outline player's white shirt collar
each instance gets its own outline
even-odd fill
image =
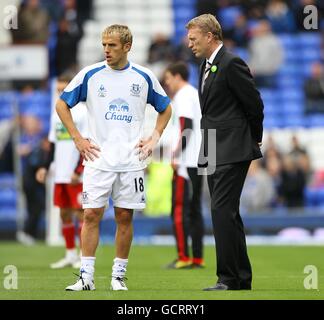
[[[109,66],[106,60],[104,63],[106,67],[109,71],[116,72],[116,73],[125,71],[129,70],[132,66],[132,63],[129,61],[127,61],[127,64],[121,69],[114,69]]]

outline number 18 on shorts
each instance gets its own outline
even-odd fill
[[[82,203],[83,208],[100,208],[108,205],[108,200],[111,195],[115,207],[141,210],[145,208],[144,170],[124,172],[119,172],[105,171],[86,166],[84,169]]]

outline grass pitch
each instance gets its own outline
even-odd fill
[[[106,245],[101,245],[97,252],[96,269],[95,277],[96,291],[72,292],[65,292],[64,288],[68,285],[74,283],[77,278],[73,273],[78,271],[70,268],[57,270],[51,270],[48,265],[63,256],[65,250],[61,247],[48,247],[42,244],[32,247],[24,247],[15,243],[0,243],[0,268],[1,272],[0,293],[0,299],[45,299],[50,300],[61,299],[66,300],[70,299],[141,300],[197,300],[242,299],[324,299],[324,247],[293,247],[255,246],[249,247],[249,254],[252,264],[254,276],[252,291],[204,292],[202,288],[212,285],[216,282],[215,269],[215,255],[213,246],[206,246],[205,251],[206,268],[190,270],[168,270],[163,267],[175,258],[175,248],[171,246],[132,246],[127,273],[129,292],[113,292],[108,290],[109,286],[114,247]],[[6,265],[15,265],[18,270],[18,290],[5,290],[4,285],[5,275],[4,270]],[[303,273],[306,265],[314,265],[318,272],[318,290],[305,290],[304,285],[304,280],[307,275]]]

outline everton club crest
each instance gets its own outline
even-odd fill
[[[131,91],[131,95],[139,97],[141,90],[141,88],[139,84],[132,84],[130,91]]]

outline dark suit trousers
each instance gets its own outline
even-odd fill
[[[250,262],[247,253],[243,223],[239,211],[240,197],[249,166],[252,161],[245,161],[243,162],[216,166],[216,171],[212,174],[208,176],[208,184],[211,197],[211,210],[214,234],[216,245],[216,256],[218,281],[223,283],[234,289],[239,289],[251,286],[252,276],[252,272]]]

